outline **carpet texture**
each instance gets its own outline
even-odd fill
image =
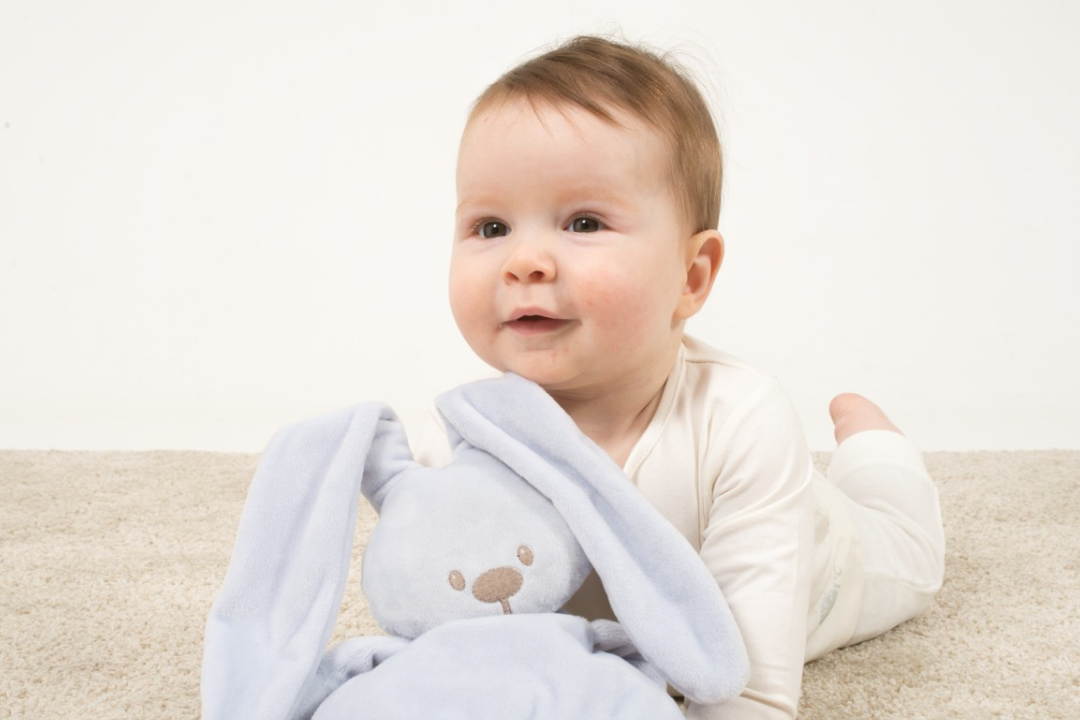
[[[207,612],[223,579],[246,489],[258,461],[255,455],[184,452],[129,453],[0,451],[0,718],[198,718],[202,632]],[[945,586],[929,613],[875,640],[833,654],[807,666],[800,715],[805,720],[961,718],[1080,719],[1080,451],[927,453],[927,464],[940,487],[948,545]],[[359,589],[358,565],[355,561],[335,638],[376,632]],[[367,506],[362,509],[356,558],[375,517]]]

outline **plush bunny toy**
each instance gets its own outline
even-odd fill
[[[202,680],[203,720],[458,718],[476,720],[603,718],[663,720],[682,716],[663,686],[666,681],[696,702],[712,703],[739,693],[749,668],[741,637],[720,591],[691,546],[640,494],[621,471],[538,386],[513,374],[460,387],[437,400],[454,445],[454,459],[446,468],[426,468],[413,461],[403,431],[390,409],[372,402],[280,430],[265,450],[248,496],[227,578],[208,619]],[[389,636],[352,638],[324,653],[343,594],[360,491],[380,514],[364,554],[362,584],[373,615]],[[592,566],[599,573],[619,622],[594,621],[556,612],[580,586]]]

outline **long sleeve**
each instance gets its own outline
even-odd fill
[[[699,552],[725,596],[743,636],[750,657],[751,677],[743,696],[719,706],[689,708],[690,718],[795,718],[806,648],[808,610],[815,551],[815,472],[796,413],[775,378],[697,340],[688,337],[670,376],[656,414],[624,468],[634,483]]]
[[[724,593],[744,637],[751,661],[751,680],[741,696],[721,705],[691,707],[687,717],[698,719],[715,718],[795,718],[805,657],[807,615],[814,546],[813,466],[797,416],[775,381],[747,398],[708,439],[702,470],[718,467],[713,483],[704,483],[703,509],[707,509],[699,553]]]

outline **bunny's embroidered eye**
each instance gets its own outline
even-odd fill
[[[533,552],[528,546],[522,545],[517,549],[517,557],[524,565],[529,566],[533,565],[534,557]]]
[[[461,572],[454,570],[449,573],[448,582],[454,590],[461,591],[465,589],[465,579]]]

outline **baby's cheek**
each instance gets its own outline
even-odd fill
[[[472,271],[467,267],[453,267],[450,278],[449,289],[449,297],[452,313],[460,326],[464,326],[478,320],[477,316],[483,311],[484,303],[483,285],[476,273]]]
[[[655,313],[651,294],[639,287],[617,282],[604,283],[598,281],[588,294],[587,305],[589,313],[594,319],[600,322],[607,331],[616,334],[620,339],[629,340],[649,335],[650,315]]]
[[[610,268],[605,274],[593,274],[590,279],[591,287],[590,294],[597,299],[597,304],[621,309],[625,312],[639,313],[646,310],[650,304],[650,298],[656,295],[657,282],[663,282],[656,274],[640,271],[631,273],[632,267],[620,272],[618,268]]]

